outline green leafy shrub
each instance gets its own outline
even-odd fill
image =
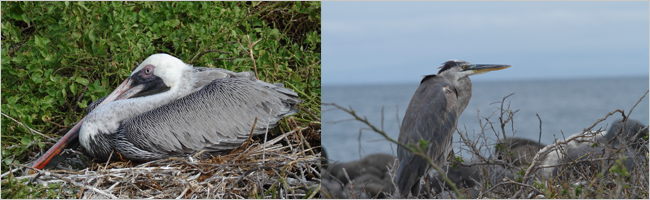
[[[280,82],[299,93],[304,102],[300,106],[300,112],[295,115],[295,120],[301,123],[320,122],[320,2],[6,2],[2,1],[2,42],[1,65],[2,113],[49,137],[56,137],[65,133],[68,127],[83,117],[88,104],[106,95],[128,76],[137,64],[153,53],[169,53],[194,66],[217,67],[235,71],[255,71],[255,65],[260,79],[272,83]],[[4,116],[2,120],[2,173],[6,172],[11,164],[26,164],[37,152],[47,150],[52,142]],[[279,128],[287,132],[288,126],[284,119]],[[3,186],[3,199],[6,192]]]

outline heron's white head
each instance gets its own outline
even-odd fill
[[[512,66],[508,65],[484,64],[473,64],[466,61],[458,60],[450,60],[442,64],[444,65],[440,67],[438,74],[444,76],[453,80],[457,80],[461,78],[470,76],[489,72],[504,69]]]

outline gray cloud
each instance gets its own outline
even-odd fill
[[[323,54],[322,84],[339,84],[401,82],[417,82],[422,75],[435,73],[439,64],[449,59],[460,59],[478,63],[494,63],[513,64],[513,68],[475,79],[479,80],[504,79],[531,79],[648,75],[648,13],[648,2],[323,2],[322,28]]]

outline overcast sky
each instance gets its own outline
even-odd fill
[[[634,76],[649,76],[649,2],[322,2],[322,85],[396,83],[418,83],[424,75],[437,73],[440,64],[450,59],[459,59],[478,64],[511,64],[512,68],[471,77],[473,81],[583,78]]]

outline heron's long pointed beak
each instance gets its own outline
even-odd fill
[[[474,72],[468,75],[475,75],[485,73],[492,71],[495,71],[511,67],[511,65],[491,64],[473,64],[471,65],[467,65],[463,67],[464,71],[470,71]]]
[[[42,169],[47,166],[53,160],[58,160],[57,156],[59,156],[65,148],[67,148],[72,144],[77,142],[79,137],[80,129],[83,123],[85,118],[81,120],[70,130],[54,145],[44,154],[33,163],[32,167],[39,169]],[[107,103],[114,101],[128,98],[136,94],[142,90],[143,86],[141,85],[136,86],[132,86],[133,80],[132,78],[128,78],[123,82],[96,107],[98,108]]]

